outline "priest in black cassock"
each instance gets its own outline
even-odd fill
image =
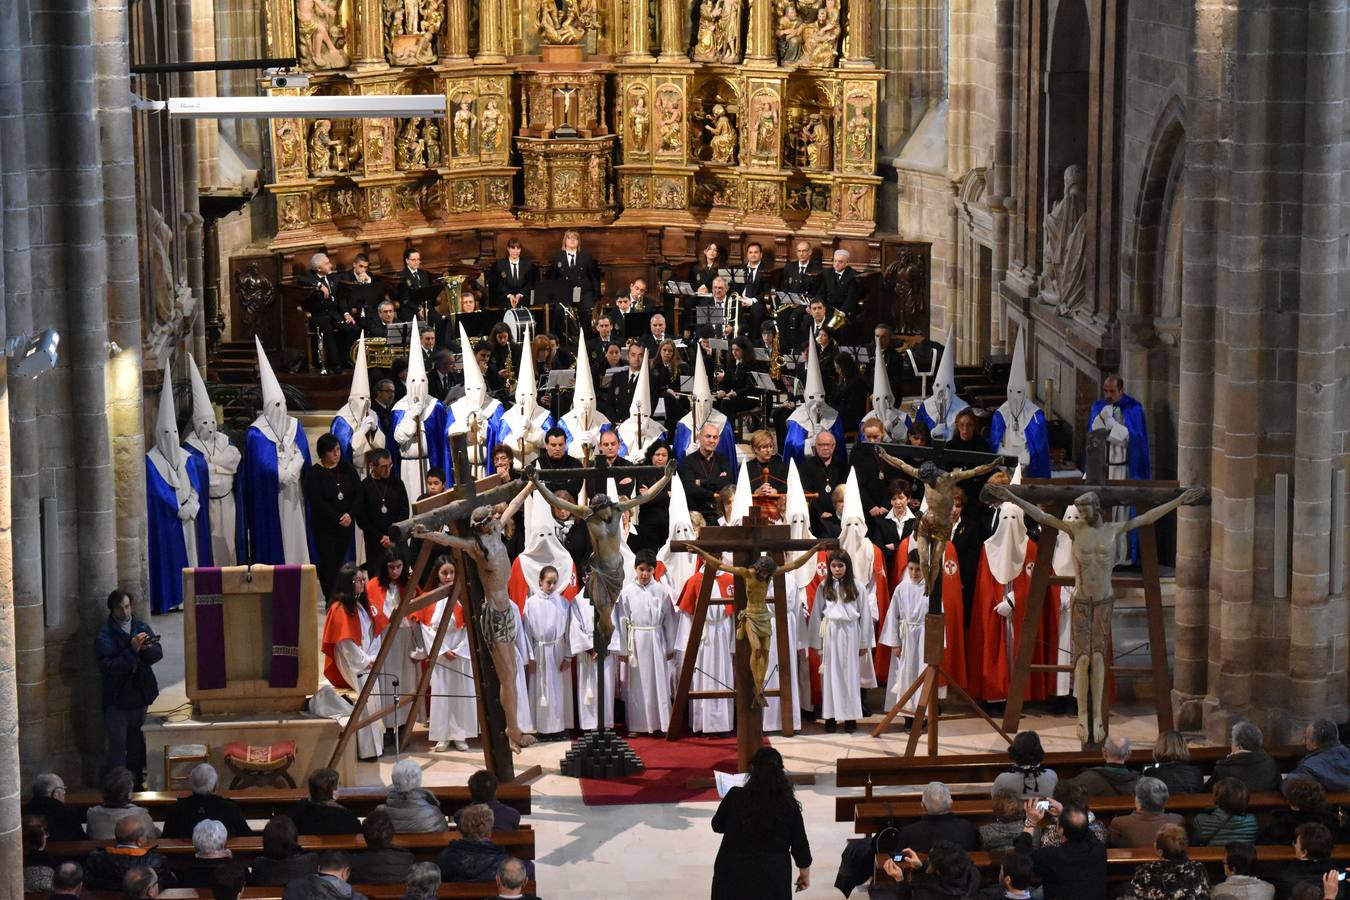
[[[386,449],[371,451],[368,457],[369,473],[367,478],[361,482],[356,519],[362,531],[365,544],[367,571],[374,575],[374,570],[385,557],[387,550],[395,548],[396,542],[391,531],[393,525],[410,517],[410,505],[406,489],[401,479],[392,477],[393,466],[391,456]]]

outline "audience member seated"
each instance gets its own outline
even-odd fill
[[[148,900],[159,896],[160,884],[158,875],[154,869],[143,866],[136,866],[125,872],[121,885],[123,900]]]
[[[1257,825],[1255,817],[1248,812],[1249,792],[1245,784],[1234,778],[1224,778],[1215,783],[1213,790],[1214,805],[1194,817],[1190,834],[1194,846],[1222,846],[1234,842],[1255,842],[1257,835]]]
[[[1085,789],[1072,781],[1062,781],[1057,784],[1054,800],[1058,802],[1060,808],[1078,805],[1087,811],[1089,829],[1095,838],[1104,845],[1107,843],[1107,829],[1104,823],[1096,818],[1095,814],[1090,810],[1090,798]],[[1043,820],[1037,844],[1042,847],[1058,846],[1064,842],[1063,834],[1058,825],[1058,817],[1054,811],[1057,807],[1052,804],[1049,812]]]
[[[1325,826],[1335,835],[1340,829],[1337,814],[1326,804],[1326,792],[1320,783],[1306,776],[1292,776],[1285,780],[1281,790],[1290,809],[1272,811],[1266,825],[1260,829],[1256,842],[1260,845],[1288,845],[1293,842],[1298,827],[1306,822],[1316,822]]]
[[[1132,794],[1140,774],[1128,768],[1127,763],[1130,753],[1130,740],[1122,736],[1110,735],[1104,741],[1102,751],[1105,765],[1090,768],[1081,773],[1072,780],[1087,790],[1089,796],[1123,796]]]
[[[1030,854],[1035,872],[1042,884],[1044,900],[1106,900],[1107,880],[1106,846],[1091,832],[1087,808],[1076,805],[1061,806],[1058,801],[1051,800],[1049,812],[1057,818],[1057,829],[1062,837],[1062,844],[1035,848],[1035,833],[1047,814],[1038,809],[1034,800],[1026,800],[1024,804],[1026,824],[1014,843],[1014,849],[1020,853]]]
[[[987,852],[1000,851],[1010,849],[1016,837],[1022,830],[1023,816],[1022,798],[1019,793],[1012,790],[999,790],[994,793],[992,800],[992,809],[994,821],[979,827],[980,849]]]
[[[1107,834],[1108,848],[1144,848],[1153,846],[1161,829],[1168,825],[1184,825],[1183,816],[1164,812],[1170,792],[1166,784],[1156,778],[1146,776],[1139,779],[1135,788],[1135,812],[1126,815],[1118,816],[1111,822]]]
[[[391,773],[391,786],[387,794],[386,801],[376,808],[388,814],[397,834],[448,831],[447,821],[434,795],[421,787],[422,770],[414,760],[406,759],[396,764]]]
[[[1184,826],[1173,824],[1162,826],[1157,835],[1155,843],[1160,859],[1138,865],[1126,893],[1136,900],[1208,900],[1210,895],[1208,875],[1203,863],[1188,858],[1189,843]]]
[[[85,873],[82,865],[74,861],[66,861],[56,867],[53,878],[51,891],[48,900],[68,900],[79,897],[83,888]]]
[[[1211,889],[1211,900],[1272,900],[1275,889],[1273,885],[1256,877],[1256,847],[1250,843],[1233,842],[1225,845],[1224,880]]]
[[[521,815],[517,810],[500,802],[497,798],[499,783],[495,775],[486,770],[477,770],[468,780],[467,784],[471,804],[483,804],[492,809],[494,816],[494,831],[514,831],[520,828]],[[455,813],[455,821],[458,828],[463,809]]]
[[[940,840],[929,850],[926,861],[921,861],[913,848],[903,849],[901,862],[885,859],[883,866],[887,874],[901,882],[898,895],[903,900],[945,900],[974,897],[980,886],[979,872],[972,863],[966,850],[946,840]]]
[[[395,830],[387,813],[377,809],[367,816],[362,829],[366,845],[366,850],[351,857],[351,881],[361,884],[392,884],[404,882],[408,877],[410,868],[415,861],[415,856],[407,850],[392,846]]]
[[[89,808],[86,814],[87,835],[90,840],[109,840],[114,839],[116,824],[124,818],[133,817],[145,824],[149,837],[158,837],[159,833],[155,828],[147,810],[131,804],[130,799],[135,783],[133,774],[125,767],[114,767],[105,775],[102,787],[103,803]]]
[[[1297,828],[1294,846],[1296,859],[1281,870],[1275,882],[1277,900],[1289,900],[1296,885],[1307,883],[1320,886],[1325,872],[1337,870],[1336,865],[1330,860],[1334,847],[1334,840],[1331,831],[1319,823],[1304,823]]]
[[[248,866],[241,861],[231,860],[217,869],[214,882],[211,886],[211,894],[214,900],[238,900],[247,885],[249,870]]]
[[[101,847],[90,853],[85,862],[85,887],[96,890],[121,890],[123,878],[129,870],[141,866],[153,869],[159,877],[159,883],[163,886],[173,885],[172,876],[163,858],[151,848],[151,830],[140,817],[130,816],[116,822],[113,847]]]
[[[338,803],[336,797],[340,774],[332,768],[320,768],[311,773],[308,779],[309,797],[300,801],[286,812],[294,822],[297,833],[301,835],[339,835],[361,833],[361,822],[355,814]]]
[[[1170,795],[1195,794],[1205,790],[1205,778],[1200,768],[1191,763],[1189,751],[1185,741],[1181,734],[1173,729],[1160,733],[1153,750],[1153,765],[1146,767],[1143,774],[1161,780],[1167,787]]]
[[[316,872],[287,883],[282,900],[366,900],[365,895],[350,889],[350,864],[348,856],[344,851],[328,850],[319,855]]]
[[[1327,719],[1317,719],[1305,728],[1305,747],[1309,752],[1289,775],[1306,775],[1315,779],[1329,792],[1342,792],[1350,790],[1350,749],[1341,744],[1336,724]]]
[[[226,845],[230,836],[222,822],[210,819],[204,819],[195,826],[192,832],[192,839],[194,854],[192,865],[178,871],[180,887],[211,887],[215,884],[216,876],[220,868],[231,861],[233,855]]]
[[[293,820],[287,815],[277,815],[268,821],[262,832],[262,854],[253,860],[249,883],[256,886],[284,886],[294,880],[315,873],[318,860],[316,853],[305,851],[297,841],[297,831]]]
[[[1212,787],[1214,782],[1225,777],[1233,777],[1243,782],[1251,792],[1265,792],[1279,790],[1281,782],[1280,766],[1263,748],[1263,735],[1259,727],[1249,722],[1239,722],[1231,729],[1230,754],[1216,763],[1207,787]]]
[[[461,839],[450,842],[439,858],[439,862],[443,880],[449,882],[491,882],[496,878],[497,866],[508,857],[507,851],[490,840],[495,821],[490,808],[480,803],[465,808],[461,820]]]
[[[537,895],[524,893],[524,887],[528,880],[529,874],[526,865],[522,860],[513,857],[509,857],[498,865],[496,877],[498,892],[496,900],[538,900]]]
[[[1053,797],[1058,774],[1042,765],[1045,755],[1038,733],[1034,731],[1024,731],[1015,735],[1008,752],[1013,766],[1010,770],[997,776],[991,789],[991,796],[1002,790],[1016,791],[1020,799]]]
[[[923,791],[921,801],[926,815],[900,829],[900,846],[911,849],[919,853],[927,853],[936,842],[946,840],[968,851],[979,849],[979,833],[972,823],[951,813],[952,800],[950,790],[942,782],[930,782]]]
[[[1021,853],[1008,853],[1003,856],[1000,866],[998,884],[984,889],[978,896],[978,900],[1030,900],[1034,877],[1033,865],[1030,857]]]
[[[209,763],[200,763],[191,770],[187,779],[191,794],[175,801],[165,813],[163,836],[167,838],[184,839],[192,837],[195,827],[199,822],[209,819],[222,823],[231,837],[249,836],[253,833],[239,807],[235,802],[214,793],[218,782],[218,773]]]
[[[21,811],[25,814],[41,816],[46,820],[48,838],[53,841],[84,840],[85,836],[82,816],[80,812],[65,805],[66,789],[64,781],[56,774],[48,772],[40,774],[34,778],[31,790],[31,798]]]
[[[48,891],[52,889],[52,882],[57,861],[46,852],[48,836],[46,821],[42,816],[24,814],[22,821],[23,873],[24,891]]]
[[[405,890],[402,900],[432,900],[436,897],[442,882],[441,875],[439,868],[435,863],[427,862],[419,862],[410,866],[406,875]]]

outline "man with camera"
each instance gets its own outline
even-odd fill
[[[113,590],[107,598],[108,618],[96,636],[95,650],[103,682],[103,712],[108,735],[106,770],[125,765],[136,777],[136,790],[144,790],[146,750],[142,728],[148,707],[158,697],[158,684],[151,667],[163,658],[160,638],[148,625],[132,616],[132,596],[123,590]]]

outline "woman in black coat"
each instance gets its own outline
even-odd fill
[[[792,896],[791,866],[794,862],[800,870],[795,885],[800,890],[809,886],[809,873],[812,860],[800,806],[785,773],[781,755],[771,747],[762,747],[751,758],[746,786],[732,788],[723,799],[712,821],[713,830],[724,836],[715,862],[711,897],[715,900],[741,900],[748,897],[783,900]]]
[[[846,352],[839,352],[833,362],[833,385],[827,397],[827,403],[837,411],[843,424],[843,428],[846,433],[858,432],[865,409],[866,400],[870,392],[870,388],[861,376],[856,362],[852,355]]]
[[[660,494],[643,504],[638,515],[638,523],[628,542],[630,548],[635,552],[646,549],[655,552],[669,539],[669,511],[670,493],[668,485]],[[649,445],[643,464],[651,466],[665,466],[670,459],[670,447],[664,440],[658,440]],[[656,473],[637,478],[638,492],[643,493],[663,477]]]

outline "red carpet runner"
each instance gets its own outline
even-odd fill
[[[691,789],[686,785],[690,778],[711,778],[714,768],[731,774],[737,771],[736,737],[714,738],[695,736],[672,742],[661,738],[639,736],[626,739],[644,763],[645,771],[639,775],[611,780],[580,779],[583,802],[587,805],[610,805],[675,803],[691,801],[714,801],[718,799],[715,788]]]

